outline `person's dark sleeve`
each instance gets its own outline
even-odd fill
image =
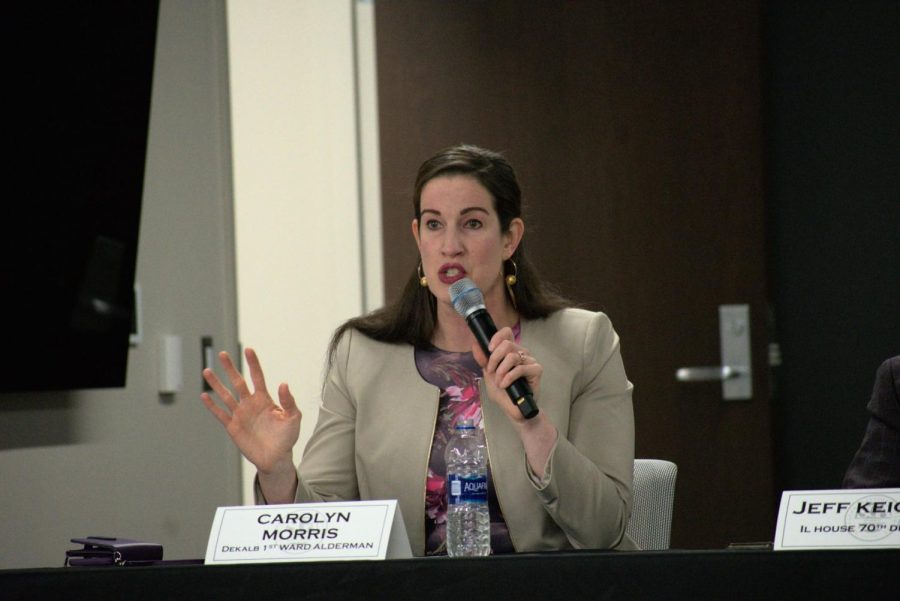
[[[889,488],[900,487],[900,356],[895,356],[885,361],[878,369],[872,397],[867,406],[870,417],[862,442],[853,459],[845,475],[843,482],[843,488]]]

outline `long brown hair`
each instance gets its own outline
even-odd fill
[[[522,217],[522,195],[514,170],[508,161],[499,153],[471,145],[458,145],[443,149],[421,165],[416,178],[414,192],[414,217],[420,218],[421,194],[425,185],[435,177],[451,175],[466,175],[474,178],[492,194],[494,208],[499,216],[501,231],[507,232],[513,219]],[[350,319],[337,328],[330,344],[328,357],[330,366],[339,340],[346,330],[353,328],[375,340],[392,343],[406,343],[419,347],[430,346],[436,323],[436,303],[429,289],[420,285],[417,268],[413,267],[399,301],[364,315]],[[515,304],[519,315],[527,319],[545,318],[557,310],[573,305],[539,277],[527,256],[523,239],[510,259],[503,265],[507,273],[513,273],[512,261],[516,265]]]

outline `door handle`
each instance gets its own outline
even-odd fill
[[[676,372],[676,379],[681,382],[722,381],[739,377],[743,371],[739,368],[727,366],[693,367],[689,367],[679,368]]]
[[[721,366],[682,367],[676,370],[676,380],[683,382],[721,381],[723,400],[748,400],[752,398],[752,374],[749,311],[749,305],[720,305],[719,309]]]

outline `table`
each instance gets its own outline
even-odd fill
[[[0,571],[0,596],[4,599],[106,599],[151,600],[210,599],[268,601],[295,599],[466,599],[562,599],[568,601],[586,599],[895,599],[900,589],[900,549],[864,550],[794,551],[740,550],[633,552],[587,551],[521,554],[483,558],[452,559],[444,557],[378,561],[283,563],[254,565],[165,565],[145,567],[50,568]]]

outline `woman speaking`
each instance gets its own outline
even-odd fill
[[[416,177],[411,228],[421,258],[397,302],[342,324],[332,338],[317,424],[297,467],[291,453],[299,435],[301,414],[286,383],[277,387],[278,404],[270,396],[257,355],[250,347],[245,352],[249,382],[238,372],[227,353],[219,354],[230,388],[209,368],[202,373],[218,399],[204,392],[201,398],[246,458],[257,467],[257,503],[278,503],[398,499],[414,555],[446,554],[446,508],[444,449],[459,419],[472,419],[484,432],[487,447],[491,546],[494,553],[591,548],[635,548],[624,534],[631,508],[634,441],[632,386],[625,374],[616,333],[606,315],[573,308],[538,277],[525,252],[521,193],[513,168],[501,154],[473,146],[461,145],[443,150],[423,163]],[[483,294],[483,304],[497,328],[485,353],[451,300],[449,287],[467,277]],[[539,413],[527,420],[505,390],[521,378],[532,391]]]

